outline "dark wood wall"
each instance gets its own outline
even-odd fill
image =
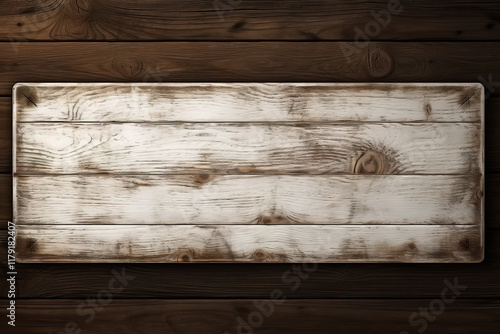
[[[4,0],[0,8],[0,219],[5,222],[12,217],[11,150],[11,88],[15,82],[232,82],[482,82],[486,88],[486,253],[484,262],[477,264],[325,264],[306,269],[286,264],[17,264],[17,320],[15,329],[7,326],[5,314],[0,324],[1,332],[28,333],[81,333],[239,333],[268,333],[500,333],[500,176],[500,1],[401,0],[399,7],[391,1],[333,0],[298,1],[224,0],[28,0],[24,1]],[[106,291],[114,271],[134,276],[121,291],[115,291],[102,308],[99,299],[93,307],[89,306],[95,298],[106,298]],[[6,273],[6,223],[2,223],[0,258],[2,269]],[[442,302],[443,289],[448,299],[453,293],[448,284],[459,284],[454,301]],[[285,301],[266,302],[277,290],[282,292]],[[7,285],[1,280],[2,305],[6,305]],[[375,15],[392,8],[391,17]]]

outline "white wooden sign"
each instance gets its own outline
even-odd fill
[[[121,84],[85,83],[25,83],[14,86],[14,167],[14,218],[17,225],[17,259],[26,262],[479,262],[484,258],[483,215],[484,92],[481,84],[424,84],[232,83],[224,84],[202,83]]]

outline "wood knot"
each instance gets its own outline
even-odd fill
[[[262,216],[258,218],[257,224],[286,224],[290,223],[290,221],[287,217],[280,215],[276,216]]]
[[[387,170],[387,164],[383,155],[377,152],[371,150],[367,150],[362,156],[358,158],[354,166],[354,174],[384,174]]]
[[[176,256],[177,262],[192,262],[195,257],[195,253],[194,250],[190,249],[186,249],[184,250],[180,250],[177,254],[177,258]]]
[[[463,250],[468,251],[472,248],[471,247],[470,238],[464,238],[460,240],[460,245]]]
[[[204,184],[208,183],[214,179],[214,176],[210,176],[209,174],[200,174],[194,176],[194,182],[198,185]]]
[[[35,88],[26,86],[17,86],[15,89],[15,94],[16,102],[18,106],[27,107],[37,107],[38,101],[38,96]]]
[[[244,20],[242,20],[237,22],[228,30],[231,32],[238,32],[242,30],[243,30],[244,26],[246,25],[246,21]]]
[[[265,251],[260,249],[256,249],[258,250],[255,250],[251,257],[252,257],[253,260],[257,262],[261,262],[265,260],[268,256],[268,253]]]
[[[262,249],[257,249],[252,253],[251,258],[254,262],[288,262],[287,256],[283,254],[274,254],[266,251]]]
[[[478,190],[476,193],[476,197],[479,199],[482,199],[483,197],[483,192],[482,190]]]
[[[75,1],[76,7],[76,11],[80,14],[90,13],[92,10],[92,4],[90,1],[86,0],[77,0]]]
[[[115,58],[113,61],[112,67],[121,74],[123,78],[130,79],[134,79],[138,78],[143,70],[143,65],[142,61],[138,60],[137,58],[131,57],[123,57],[121,58]]]
[[[432,107],[430,103],[428,101],[425,105],[425,113],[427,118],[429,118],[431,116],[432,112]]]
[[[372,77],[377,78],[381,78],[387,76],[392,73],[393,69],[393,58],[385,51],[379,47],[367,47],[367,53],[365,57],[365,64],[368,72]]]
[[[415,243],[412,242],[408,244],[406,248],[411,251],[417,250],[416,249],[417,247]]]
[[[16,247],[16,252],[20,253],[21,254],[28,254],[37,252],[39,245],[37,242],[37,239],[33,238],[20,238],[17,240]]]
[[[249,165],[251,166],[241,166],[236,168],[236,172],[238,173],[247,174],[252,174],[259,173],[259,169],[254,165]]]

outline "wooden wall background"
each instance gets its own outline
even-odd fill
[[[356,33],[376,21],[371,12],[387,10],[389,1],[338,0],[280,1],[243,0],[106,0],[5,0],[0,8],[0,215],[2,221],[0,259],[2,270],[6,272],[6,221],[12,217],[11,162],[11,89],[14,83],[31,81],[80,82],[106,81],[193,82],[302,82],[483,82],[489,97],[486,103],[486,261],[478,264],[320,264],[315,271],[294,273],[291,264],[170,264],[113,265],[107,264],[17,264],[17,327],[7,327],[5,315],[0,325],[3,332],[31,333],[66,332],[96,333],[237,333],[240,318],[246,321],[254,315],[254,326],[241,333],[416,333],[424,328],[421,315],[411,317],[414,312],[437,305],[447,281],[467,286],[454,302],[447,304],[443,312],[430,314],[425,322],[425,333],[499,333],[500,326],[500,134],[500,1],[401,0],[402,11],[393,15],[386,26],[371,31],[370,43],[355,44]],[[80,315],[90,308],[78,306],[99,297],[113,277],[112,269],[135,277],[102,308],[97,303],[94,319]],[[280,289],[287,299],[258,322],[256,303],[269,298],[275,289]],[[2,305],[6,305],[7,286],[2,279],[1,290]]]

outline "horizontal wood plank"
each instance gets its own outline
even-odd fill
[[[0,174],[0,222],[1,220],[0,227],[1,229],[5,229],[7,224],[6,222],[12,219],[13,206],[12,179],[12,174]]]
[[[473,333],[482,334],[496,333],[497,327],[497,320],[500,316],[500,301],[490,299],[463,300],[462,296],[467,287],[459,278],[446,278],[440,280],[444,298],[440,299],[380,300],[359,299],[355,300],[335,300],[315,299],[295,300],[287,299],[286,291],[277,292],[275,299],[255,300],[111,300],[103,305],[97,303],[98,313],[87,300],[21,300],[17,301],[19,318],[15,328],[10,329],[9,333],[63,333],[65,327],[79,330],[83,333],[110,333],[110,324],[113,324],[113,333],[182,333],[187,334],[210,333],[220,333],[224,334],[245,333],[265,334],[270,333],[363,333],[367,332],[375,334],[418,332],[434,333],[465,334]]]
[[[17,285],[20,298],[80,298],[95,297],[96,293],[108,284],[113,275],[112,271],[124,272],[136,278],[119,294],[115,295],[114,299],[133,298],[270,298],[270,293],[275,289],[287,290],[287,297],[295,298],[439,298],[443,287],[443,280],[458,277],[461,283],[468,286],[460,298],[500,298],[500,282],[498,278],[500,274],[500,229],[489,229],[485,232],[485,260],[477,264],[416,264],[323,263],[313,267],[308,264],[306,268],[316,268],[306,279],[300,278],[304,271],[301,265],[286,263],[255,263],[251,265],[244,263],[211,263],[192,263],[188,265],[181,263],[158,264],[148,263],[113,264],[109,263],[66,263],[62,264],[48,263],[35,264],[31,263],[18,263],[16,267],[18,271]],[[490,226],[496,225],[498,220],[493,218],[486,223]],[[289,289],[297,284],[297,279],[300,284],[296,289]]]
[[[16,213],[17,221],[23,224],[190,224],[471,224],[481,221],[482,187],[480,177],[431,175],[427,176],[389,175],[326,176],[322,175],[222,176],[197,175],[167,176],[111,176],[107,175],[71,176],[23,176],[15,179],[18,194]]]
[[[485,124],[486,145],[485,149],[486,157],[485,164],[487,172],[496,172],[500,171],[500,134],[495,129],[500,126],[500,98],[495,96],[486,100],[485,115],[486,119]],[[0,123],[0,173],[10,173],[12,168],[11,164],[12,154],[12,128],[11,115],[12,113],[11,98],[4,97],[0,97],[0,119],[3,119]]]
[[[10,172],[12,167],[12,127],[13,129],[12,120],[12,109],[11,98],[0,98],[0,173]]]
[[[302,122],[333,122],[346,121],[371,122],[481,122],[484,103],[484,87],[480,84],[400,83],[396,84],[380,83],[365,84],[349,83],[249,83],[201,83],[197,84],[187,83],[140,83],[118,84],[95,83],[87,84],[27,83],[15,85],[13,94],[16,100],[17,122]]]
[[[475,225],[350,225],[232,225],[228,226],[198,225],[94,225],[90,228],[85,225],[17,225],[16,259],[21,262],[215,262],[479,262],[483,260],[484,245],[482,229]]]
[[[269,6],[267,1],[227,1],[174,0],[166,2],[159,0],[142,1],[124,0],[96,0],[74,1],[66,0],[51,2],[33,0],[21,1],[9,0],[5,2],[1,17],[0,39],[6,41],[41,40],[49,41],[56,40],[258,40],[266,39],[281,40],[348,40],[368,38],[373,39],[450,39],[454,40],[489,39],[498,39],[498,22],[493,14],[500,10],[499,2],[491,1],[472,2],[461,0],[448,1],[438,0],[431,4],[424,2],[378,0],[374,1],[356,0],[316,1],[305,4],[296,0],[282,0]]]
[[[485,119],[485,167],[487,171],[500,172],[500,131],[497,129],[500,129],[500,98],[492,97],[486,100]]]
[[[492,42],[469,42],[465,43],[445,42],[372,42],[359,49],[358,44],[346,42],[301,43],[287,42],[193,42],[123,43],[69,42],[51,43],[34,42],[17,44],[3,44],[0,54],[0,66],[2,73],[0,80],[0,95],[10,95],[12,87],[16,82],[132,82],[226,82],[230,81],[249,82],[440,82],[484,82],[488,92],[498,94],[499,90],[495,82],[500,79],[500,44]]]
[[[17,127],[16,172],[20,174],[130,173],[194,174],[198,173],[217,174],[237,173],[248,174],[281,174],[285,173],[332,174],[416,174],[482,174],[481,123],[459,123],[421,124],[417,123],[349,124],[243,124],[208,123],[154,124],[145,123],[99,124],[19,123]]]
[[[494,218],[500,213],[500,174],[486,174],[485,202],[486,225],[492,228],[500,228],[500,220]],[[0,217],[4,222],[12,219],[12,174],[0,174]],[[1,225],[1,229],[5,229],[5,225]]]

